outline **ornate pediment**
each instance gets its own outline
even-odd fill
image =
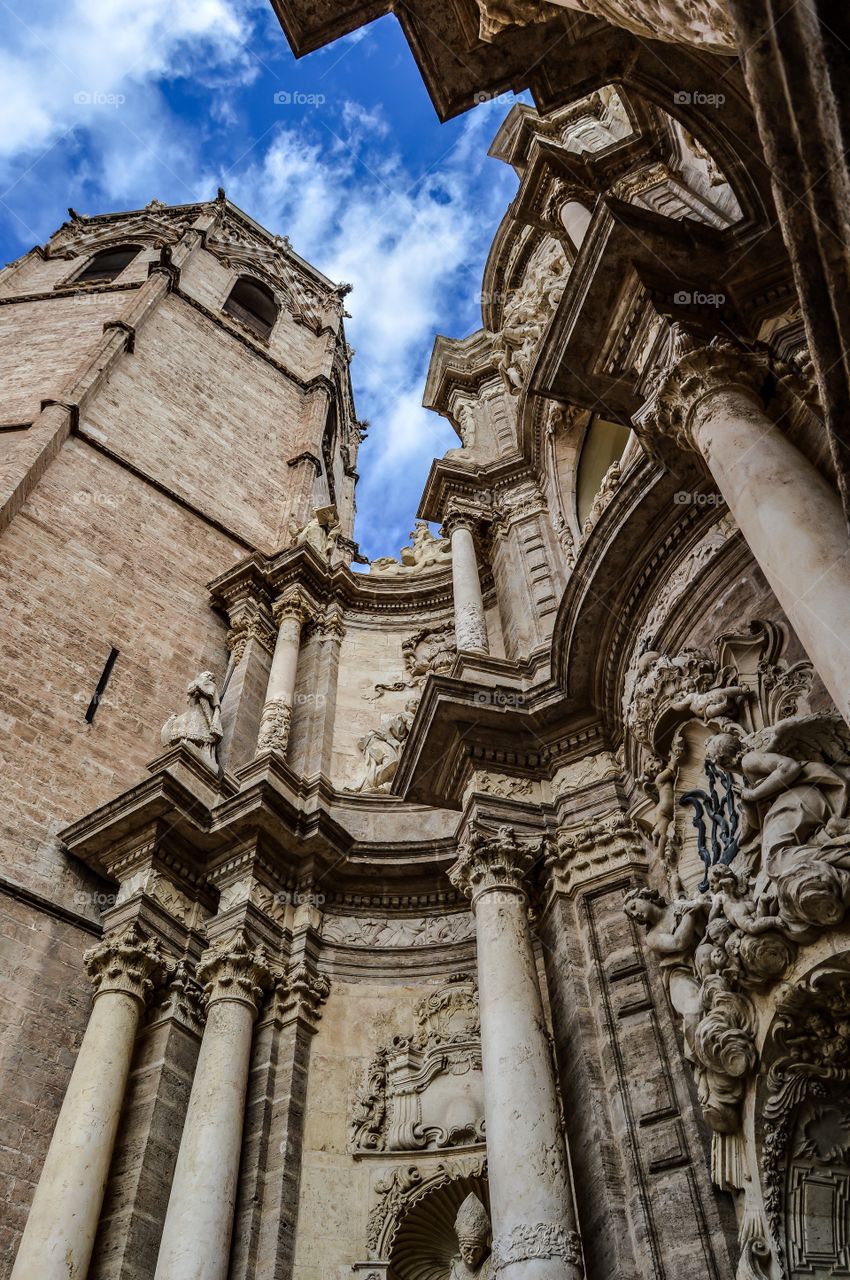
[[[415,1010],[415,1029],[410,1036],[395,1036],[390,1044],[380,1047],[369,1065],[367,1079],[354,1104],[350,1126],[350,1150],[357,1155],[369,1152],[410,1152],[463,1147],[484,1143],[483,1089],[477,991],[474,980],[460,973],[422,999]]]
[[[110,215],[94,218],[76,214],[51,239],[47,248],[47,256],[71,259],[86,256],[114,244],[139,242],[159,247],[165,244],[173,245],[194,222],[202,206],[180,206],[171,208],[155,200],[140,211],[119,215]]]

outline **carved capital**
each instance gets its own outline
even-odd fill
[[[104,940],[84,954],[84,964],[94,987],[95,998],[108,992],[118,992],[130,995],[145,1003],[158,983],[162,982],[168,973],[174,970],[174,964],[164,958],[156,941],[143,934],[134,924],[121,934]]]
[[[255,640],[270,654],[274,652],[275,630],[272,618],[267,610],[257,605],[253,605],[242,613],[232,618],[232,625],[226,636],[227,646],[233,657],[233,665],[238,665],[242,659],[249,640]]]
[[[493,514],[490,510],[476,503],[451,500],[443,520],[441,531],[443,537],[450,539],[455,529],[466,528],[474,535],[478,534],[483,524],[492,520]]]
[[[659,457],[663,452],[663,441],[668,438],[684,449],[698,451],[693,429],[697,410],[708,396],[727,391],[739,391],[758,399],[770,368],[770,356],[766,349],[749,348],[731,338],[717,336],[705,344],[677,322],[671,328],[669,352],[665,365],[654,373],[645,387],[647,400],[633,418],[637,433],[652,454]]]
[[[324,974],[314,973],[304,964],[300,963],[290,968],[282,982],[282,1014],[285,1022],[299,1020],[303,1021],[309,1030],[316,1031],[321,1015],[321,1007],[327,999],[330,992],[330,982]]]
[[[244,938],[238,937],[222,940],[206,950],[201,957],[197,972],[199,982],[203,984],[205,1001],[208,1008],[217,1001],[237,1001],[248,1005],[257,1013],[264,994],[272,985],[273,972],[269,957],[263,947],[249,948]]]
[[[292,711],[291,705],[283,699],[273,699],[264,704],[258,736],[258,751],[275,749],[285,753],[288,743],[291,725]]]
[[[543,847],[542,840],[520,842],[512,828],[502,827],[496,832],[472,831],[466,844],[459,853],[458,859],[447,873],[454,886],[474,902],[484,893],[494,889],[526,895],[525,876],[541,855]]]
[[[272,605],[272,612],[279,629],[286,621],[294,621],[300,629],[312,616],[314,611],[308,599],[301,591],[295,590],[286,593],[277,598]]]
[[[601,878],[635,869],[646,869],[646,854],[643,841],[635,824],[623,813],[615,812],[589,822],[577,829],[559,830],[556,844],[548,844],[545,860],[552,890],[571,896]]]

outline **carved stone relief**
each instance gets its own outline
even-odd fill
[[[368,1069],[367,1079],[355,1102],[350,1125],[350,1148],[353,1153],[435,1150],[481,1143],[484,1137],[483,1096],[477,990],[474,980],[462,974],[456,975],[420,1001],[415,1013],[416,1027],[411,1036],[399,1036],[378,1049]]]
[[[808,712],[812,672],[809,662],[790,663],[781,656],[782,632],[773,624],[753,623],[747,632],[719,638],[716,659],[694,649],[672,657],[652,652],[643,655],[626,722],[646,762],[644,785],[655,804],[648,816],[638,816],[651,848],[651,874],[666,887],[633,889],[625,899],[626,912],[641,923],[681,1023],[685,1055],[693,1067],[704,1115],[714,1135],[714,1181],[743,1195],[740,1278],[770,1274],[770,1249],[752,1183],[757,1159],[742,1127],[744,1104],[753,1095],[760,1058],[759,1018],[772,1007],[766,997],[806,948],[844,922],[850,899],[850,730],[838,714]],[[782,989],[782,1012],[772,1034],[765,1145],[765,1198],[774,1258],[788,1277],[841,1274],[840,1232],[828,1233],[822,1211],[810,1207],[818,1196],[846,1219],[850,1145],[838,1140],[849,1120],[844,1097],[841,1125],[834,1108],[801,1107],[814,1077],[819,1098],[831,1083],[850,1080],[850,1024],[844,1020],[850,975]]]
[[[452,944],[467,941],[474,936],[474,920],[469,912],[457,912],[450,915],[437,915],[425,917],[381,917],[324,915],[321,929],[322,937],[328,942],[351,946],[387,948]]]

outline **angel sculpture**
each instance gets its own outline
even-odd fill
[[[490,1250],[490,1221],[484,1206],[474,1193],[470,1193],[460,1206],[455,1222],[455,1229],[460,1253],[452,1259],[449,1280],[491,1280],[493,1272]]]
[[[742,738],[725,732],[714,736],[706,743],[706,759],[746,782],[740,793],[742,819],[740,846],[742,858],[754,863],[760,840],[760,859],[753,898],[761,915],[780,915],[787,936],[800,940],[812,938],[814,928],[839,924],[850,901],[850,729],[836,713],[789,717]]]

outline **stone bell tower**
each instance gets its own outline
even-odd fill
[[[4,972],[15,972],[12,1008],[4,1035],[14,1069],[3,1082],[9,1110],[31,1126],[10,1136],[15,1192],[1,1243],[13,1252],[56,1112],[44,1119],[45,1092],[58,1103],[62,1086],[52,1084],[57,1055],[71,1059],[88,996],[80,955],[100,932],[99,910],[114,900],[81,864],[69,863],[55,835],[74,815],[97,809],[143,775],[167,713],[180,703],[189,676],[211,669],[221,690],[227,680],[228,649],[260,648],[267,668],[274,637],[232,628],[209,605],[207,582],[253,556],[272,555],[301,537],[333,564],[350,562],[359,426],[354,418],[343,319],[345,286],[338,287],[218,193],[215,201],[169,208],[155,200],[142,210],[88,217],[75,213],[55,234],[0,273],[0,543],[6,674],[0,699],[4,803],[0,820]],[[223,714],[225,746],[240,732],[225,696]]]

